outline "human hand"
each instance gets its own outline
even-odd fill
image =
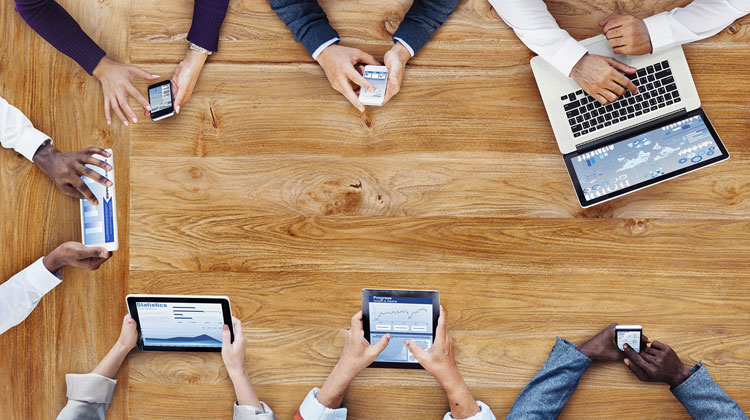
[[[362,312],[358,311],[351,319],[351,326],[346,334],[344,347],[339,361],[317,394],[317,398],[320,403],[330,408],[339,408],[341,404],[346,389],[351,381],[364,369],[371,364],[388,345],[391,335],[386,333],[377,343],[372,345],[365,339],[362,322]]]
[[[625,93],[626,87],[633,95],[638,92],[637,87],[625,76],[620,71],[633,74],[637,71],[637,69],[620,62],[611,57],[607,57],[586,53],[573,68],[570,75],[582,89],[602,104],[605,104],[616,101],[619,96]]]
[[[131,350],[136,346],[138,337],[138,333],[136,323],[128,313],[123,319],[122,329],[119,337],[115,345],[121,350],[127,353]]]
[[[112,252],[108,251],[102,247],[87,247],[78,242],[66,242],[59,246],[43,258],[43,263],[50,273],[56,273],[63,267],[67,266],[90,270],[96,270],[112,256]]]
[[[611,323],[584,344],[578,347],[579,351],[588,357],[593,361],[606,362],[618,361],[625,358],[624,353],[617,348],[616,337],[616,323]],[[642,348],[650,341],[647,336],[643,336]]]
[[[246,371],[244,362],[247,343],[247,340],[242,331],[242,322],[237,318],[232,316],[232,323],[234,334],[234,342],[231,341],[231,333],[227,325],[223,325],[222,336],[222,347],[221,354],[226,368],[230,376],[237,375],[246,375]]]
[[[672,387],[678,386],[686,380],[692,373],[690,369],[686,368],[674,351],[667,345],[655,340],[650,346],[643,349],[639,354],[626,344],[624,345],[626,357],[623,361],[630,369],[641,381],[648,382],[663,382],[668,384]]]
[[[323,69],[332,87],[347,98],[352,104],[356,108],[361,112],[365,110],[364,105],[359,101],[358,96],[352,87],[352,83],[374,92],[375,88],[371,83],[366,81],[362,75],[355,67],[358,64],[363,64],[378,65],[379,63],[370,55],[358,49],[354,48],[344,47],[336,44],[332,44],[327,47],[318,55],[317,60]]]
[[[613,15],[608,17],[599,23],[602,28],[602,32],[608,40],[615,54],[638,55],[648,54],[652,52],[652,46],[650,36],[646,25],[643,20],[633,16],[624,14],[622,15]]]
[[[159,76],[147,72],[138,67],[120,63],[104,57],[95,68],[93,73],[101,82],[104,98],[104,107],[107,124],[111,125],[111,110],[119,117],[125,126],[129,126],[127,115],[134,123],[138,122],[137,117],[131,108],[128,102],[128,96],[132,96],[136,101],[140,103],[146,112],[150,112],[151,107],[146,99],[137,89],[132,82],[136,77],[148,80],[157,80]]]
[[[89,148],[76,152],[62,153],[54,147],[51,143],[47,142],[41,146],[34,155],[33,160],[51,179],[64,194],[81,199],[85,199],[94,205],[98,205],[99,201],[80,177],[85,176],[107,187],[111,187],[114,183],[95,171],[84,165],[91,164],[108,171],[112,170],[112,166],[92,156],[96,154],[106,157],[112,156],[106,150],[99,148]]]
[[[383,104],[387,103],[390,99],[400,91],[400,87],[402,83],[406,64],[411,57],[410,53],[400,42],[396,42],[392,48],[384,55],[384,64],[388,70],[388,80]]]
[[[171,79],[174,97],[174,104],[175,112],[179,114],[181,106],[190,99],[195,86],[208,55],[189,49],[184,58],[178,65]]]
[[[452,418],[461,419],[470,417],[478,413],[480,409],[461,376],[456,364],[453,349],[453,342],[447,331],[445,311],[441,305],[434,342],[429,350],[424,350],[411,340],[404,340],[409,350],[419,362],[438,382],[444,389],[449,400]]]

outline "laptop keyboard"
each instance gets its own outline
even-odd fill
[[[657,110],[681,101],[680,96],[673,77],[668,60],[663,61],[637,70],[636,74],[625,74],[638,88],[639,94],[633,95],[629,90],[616,101],[607,105],[603,105],[582,90],[575,91],[560,97],[574,137],[579,137],[602,129],[616,123],[625,121]]]

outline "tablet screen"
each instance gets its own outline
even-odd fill
[[[641,133],[595,149],[566,155],[565,159],[582,205],[587,206],[661,181],[728,158],[726,150],[702,111],[697,110],[678,120],[674,120]]]
[[[370,342],[374,344],[385,334],[390,333],[391,339],[387,347],[377,358],[375,362],[418,363],[404,343],[405,339],[410,339],[425,350],[430,348],[433,341],[433,300],[429,298],[417,297],[385,296],[368,296]]]
[[[221,348],[222,342],[222,331],[224,320],[221,303],[188,303],[166,302],[144,302],[140,301],[135,303],[142,335],[144,346],[157,347],[186,347],[209,348]]]

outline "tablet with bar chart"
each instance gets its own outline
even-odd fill
[[[233,336],[229,298],[222,296],[149,295],[129,295],[126,299],[130,315],[136,321],[139,334],[138,345],[141,350],[174,351],[221,351],[222,341],[222,329],[224,324],[228,324]]]
[[[430,348],[434,340],[434,335],[439,314],[439,292],[432,291],[386,290],[362,289],[363,327],[366,339],[371,343],[377,343],[385,334],[390,334],[391,338],[388,345],[371,366],[378,367],[417,368],[421,367],[406,345],[405,340],[409,339],[425,350]]]
[[[115,191],[114,160],[111,149],[106,149],[110,154],[109,159],[99,155],[93,155],[93,157],[109,164],[113,169],[108,171],[90,164],[84,165],[102,175],[112,182],[112,186],[106,187],[85,176],[81,177],[86,185],[98,199],[99,204],[95,206],[85,199],[80,200],[82,243],[87,246],[100,246],[110,251],[118,250],[118,236]]]

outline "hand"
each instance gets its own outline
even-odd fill
[[[655,341],[650,346],[643,349],[640,354],[636,352],[626,344],[624,346],[627,357],[623,361],[630,369],[641,381],[648,382],[663,382],[668,384],[672,387],[677,387],[687,379],[692,374],[691,370],[685,367],[677,355],[668,345]]]
[[[81,199],[85,199],[94,205],[98,205],[99,201],[80,177],[85,176],[107,187],[111,187],[113,182],[91,169],[86,167],[85,164],[90,164],[108,171],[112,170],[112,166],[92,156],[96,154],[106,157],[111,157],[110,153],[100,148],[90,148],[77,152],[61,153],[50,143],[46,142],[35,153],[33,160],[52,180],[64,194]]]
[[[231,333],[227,325],[223,325],[222,336],[222,348],[221,352],[224,363],[227,370],[231,376],[237,374],[246,375],[246,371],[244,362],[247,340],[242,331],[242,322],[237,318],[232,316],[232,322],[234,334],[234,341],[231,343]]]
[[[577,348],[579,351],[588,357],[593,361],[608,362],[623,360],[625,357],[624,353],[617,347],[615,332],[616,323],[612,323],[606,327],[585,343]],[[642,348],[650,341],[647,336],[643,336]]]
[[[123,322],[121,332],[116,344],[120,349],[126,353],[133,349],[137,343],[138,333],[135,321],[128,314],[123,318]]]
[[[652,52],[652,45],[648,29],[644,21],[631,15],[611,15],[599,23],[602,28],[602,32],[607,38],[615,54],[638,55],[648,54]]]
[[[362,312],[360,311],[351,318],[351,328],[347,331],[343,350],[339,361],[317,395],[318,402],[330,408],[340,408],[344,393],[350,382],[364,369],[371,364],[388,345],[391,335],[386,333],[376,344],[372,345],[365,339],[362,322]]]
[[[378,65],[379,63],[370,55],[358,49],[354,48],[344,47],[336,44],[332,44],[326,48],[318,55],[317,60],[323,69],[332,87],[337,91],[345,96],[360,112],[364,112],[365,108],[359,101],[358,96],[352,87],[352,82],[361,87],[374,92],[374,87],[371,83],[367,82],[355,67],[358,64],[363,64]]]
[[[184,60],[179,63],[171,79],[174,96],[175,111],[179,114],[181,106],[190,99],[204,64],[207,59],[208,55],[189,49],[186,54]]]
[[[635,73],[637,69],[620,62],[610,57],[606,57],[587,53],[578,62],[572,70],[570,75],[582,89],[602,104],[605,104],[616,101],[619,96],[625,93],[626,87],[633,95],[638,92],[637,87],[625,76],[620,71],[631,74]]]
[[[104,56],[92,73],[101,81],[104,98],[104,107],[107,124],[111,126],[111,109],[119,117],[125,126],[129,126],[127,115],[134,123],[138,122],[137,117],[131,108],[128,102],[128,96],[132,96],[136,101],[140,103],[146,112],[150,112],[151,107],[146,99],[135,87],[132,82],[137,77],[148,80],[155,80],[160,77],[147,72],[137,67],[116,62]]]
[[[445,311],[441,305],[434,343],[429,350],[424,350],[411,340],[404,340],[409,350],[419,362],[438,382],[444,389],[449,400],[452,418],[459,419],[471,417],[481,410],[470,392],[458,370],[455,360],[452,340],[448,334],[445,319]]]
[[[104,248],[100,247],[87,247],[80,243],[76,242],[66,242],[59,246],[43,258],[43,263],[48,270],[52,273],[57,273],[62,267],[67,266],[90,270],[96,270],[112,256],[112,252],[108,251]]]
[[[406,63],[411,57],[410,53],[400,42],[396,42],[392,48],[384,55],[384,64],[388,69],[388,80],[383,104],[388,102],[391,98],[399,92],[403,79]]]

